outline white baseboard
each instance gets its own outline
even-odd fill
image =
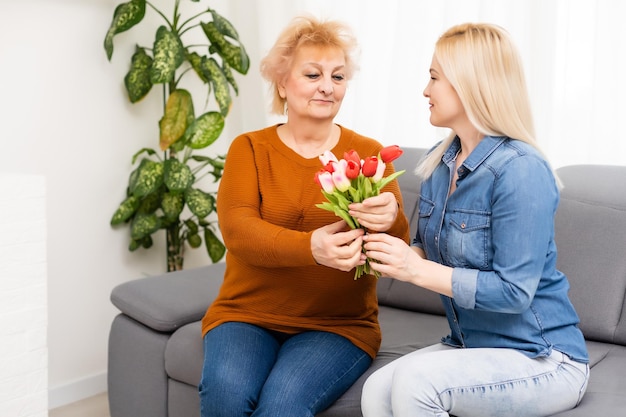
[[[82,378],[69,383],[53,387],[49,387],[48,394],[48,408],[52,409],[66,405],[101,393],[107,391],[107,372],[101,373]]]

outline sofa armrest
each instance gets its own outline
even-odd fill
[[[118,285],[113,289],[110,297],[111,301],[122,313],[159,332],[171,332],[184,325],[201,319],[210,303],[216,298],[223,279],[225,266],[223,262],[203,267],[167,273],[161,275],[134,280]]]

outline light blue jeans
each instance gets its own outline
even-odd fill
[[[570,360],[565,354],[555,351],[548,357],[532,359],[513,349],[480,348],[464,349],[438,344],[408,354],[379,369],[368,378],[362,391],[362,409],[364,417],[416,417],[427,416],[442,417],[452,415],[462,417],[545,416],[573,408],[579,403],[586,389],[589,375],[588,365]]]
[[[311,417],[327,408],[350,387],[371,364],[371,357],[344,337],[328,332],[310,331],[292,335],[269,331],[260,327],[244,323],[227,322],[209,331],[204,338],[204,364],[199,388],[202,417]]]

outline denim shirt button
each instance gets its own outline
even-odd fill
[[[462,229],[465,229],[466,228],[466,224],[464,223],[462,223],[461,226]]]

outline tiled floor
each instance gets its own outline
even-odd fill
[[[49,411],[49,417],[110,417],[108,405],[108,398],[106,392],[71,404],[56,408]]]

